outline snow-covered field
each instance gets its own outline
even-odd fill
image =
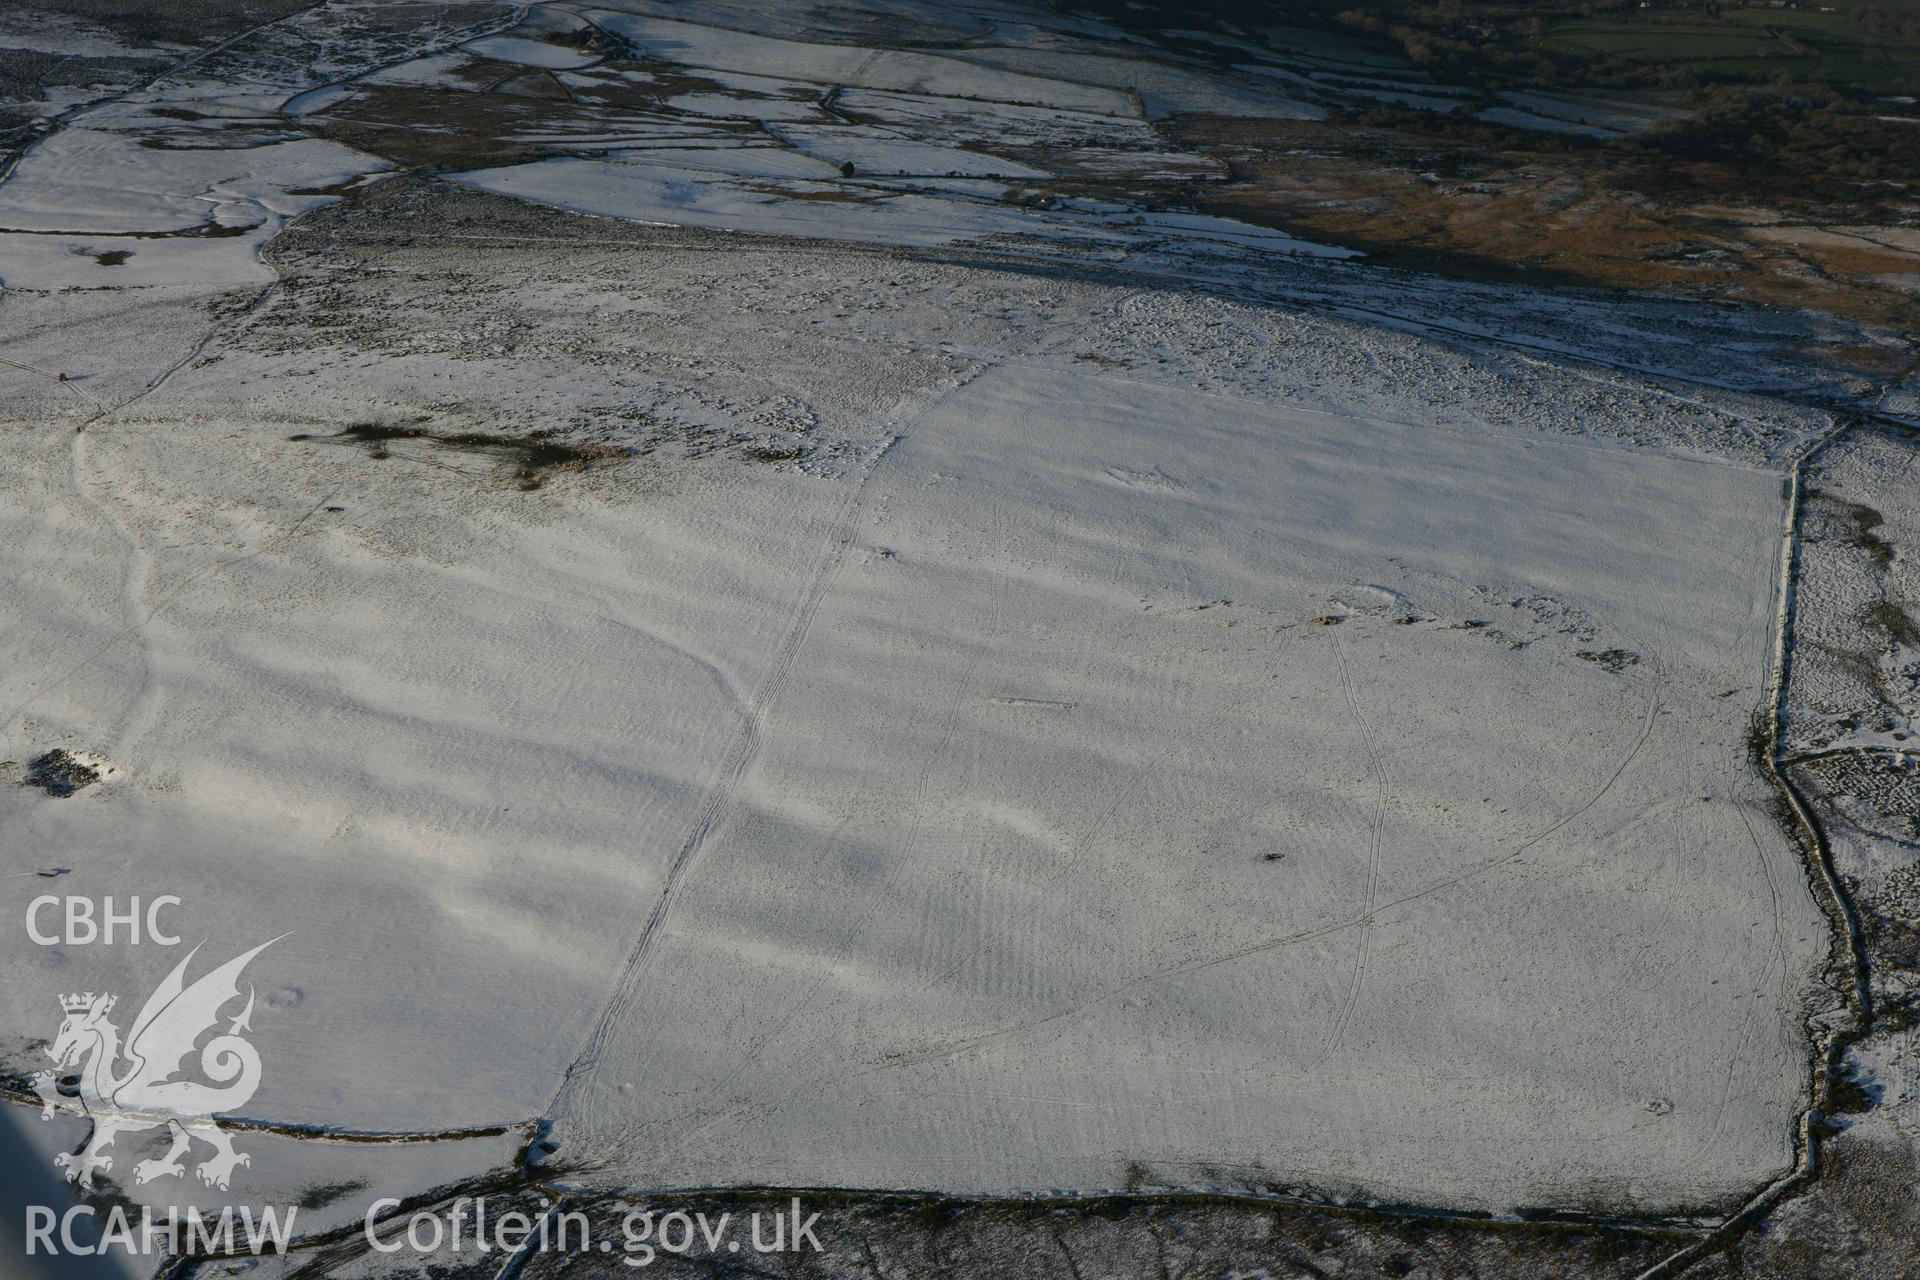
[[[56,745],[100,752],[118,772],[68,801],[12,789],[8,826],[78,893],[189,893],[201,931],[292,930],[271,963],[294,996],[256,1016],[280,1056],[253,1109],[283,1123],[424,1132],[552,1118],[562,1157],[620,1185],[794,1182],[1005,1191],[1119,1188],[1135,1163],[1169,1186],[1274,1185],[1493,1209],[1606,1201],[1650,1212],[1722,1201],[1783,1165],[1805,1071],[1793,1000],[1824,938],[1788,845],[1762,820],[1738,740],[1767,680],[1780,543],[1779,478],[1763,468],[1508,427],[1470,431],[1144,381],[1082,356],[1124,314],[1169,333],[1190,301],[816,247],[784,261],[767,246],[716,277],[710,242],[682,237],[574,247],[565,286],[498,245],[441,251],[364,215],[290,246],[284,289],[149,395],[75,436],[89,408],[61,385],[8,373],[40,409],[20,426],[10,487],[39,496],[7,532],[26,575],[8,690],[20,756]],[[358,422],[517,430],[574,420],[653,452],[521,491],[491,455],[407,437],[372,446],[329,435]],[[101,295],[19,299],[16,315],[66,319],[39,346],[97,342],[131,315]],[[55,982],[128,987],[137,956],[71,951]],[[717,422],[780,418],[779,388],[813,414],[740,444]],[[7,1016],[29,1038],[47,1001],[24,983]],[[886,327],[897,353],[866,355],[865,325]],[[965,329],[934,328],[957,301]]]
[[[1122,1187],[1130,1161],[1171,1185],[1288,1181],[1494,1210],[1615,1198],[1655,1211],[1724,1198],[1790,1160],[1782,1129],[1805,1075],[1795,1024],[1782,1004],[1823,944],[1789,847],[1747,816],[1763,794],[1737,758],[1747,689],[1766,664],[1778,551],[1777,483],[1765,473],[1556,444],[1527,447],[1008,365],[916,412],[855,497],[755,693],[603,1030],[561,1100],[557,1133],[609,1161],[617,1183],[921,1185],[994,1192]],[[1518,1158],[1487,1163],[1490,1141]]]
[[[1108,195],[1029,199],[1005,190],[1126,156],[1139,183],[1171,162],[1146,119],[1197,72],[1171,66],[1132,87],[1087,47],[873,53],[841,31],[697,26],[631,7],[553,5],[320,58],[231,56],[75,114],[0,182],[0,472],[6,656],[0,678],[9,913],[41,894],[181,899],[181,930],[217,961],[285,932],[257,962],[259,1197],[365,1187],[316,1201],[315,1230],[363,1202],[510,1170],[534,1133],[557,1184],[623,1188],[797,1185],[1007,1194],[1217,1188],[1485,1211],[1717,1216],[1792,1165],[1811,1074],[1804,1005],[1830,937],[1745,741],[1778,669],[1788,469],[1830,425],[1790,348],[1820,335],[1810,319],[1407,278],[1273,231]],[[0,929],[0,1069],[32,1072],[66,991],[144,992],[159,977],[156,949],[40,945]],[[100,781],[58,797],[30,773],[55,748],[96,763]],[[1220,89],[1235,110],[1278,98],[1273,75]],[[444,177],[394,172],[437,145]],[[389,153],[369,139],[430,107]]]

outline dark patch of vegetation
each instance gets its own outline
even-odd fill
[[[1877,532],[1884,523],[1884,516],[1874,508],[1824,493],[1814,494],[1825,506],[1830,507],[1836,516],[1846,524],[1848,541],[1882,563],[1890,563],[1894,558],[1893,548]]]
[[[1826,1110],[1834,1114],[1861,1114],[1871,1110],[1877,1103],[1881,1090],[1872,1079],[1871,1075],[1856,1066],[1835,1067],[1830,1076]]]
[[[1801,200],[1812,198],[1853,206],[1906,201],[1914,175],[1920,172],[1920,124],[1905,127],[1883,121],[1890,108],[1870,94],[1818,85],[1787,84],[1766,87],[1718,86],[1696,90],[1683,99],[1684,114],[1639,133],[1615,138],[1546,133],[1482,120],[1464,111],[1432,112],[1385,104],[1334,112],[1333,121],[1447,144],[1428,169],[1443,179],[1469,178],[1490,152],[1573,158],[1586,156],[1614,162],[1613,180],[1643,195],[1678,200],[1721,197],[1732,187],[1746,195]]]
[[[308,1188],[296,1202],[302,1209],[317,1210],[339,1201],[365,1188],[368,1184],[363,1180],[355,1180],[340,1183],[320,1185]]]
[[[1888,106],[1871,95],[1827,86],[1789,83],[1765,88],[1717,87],[1694,94],[1688,115],[1618,144],[1644,160],[1630,175],[1639,189],[1655,195],[1671,190],[1686,195],[1705,184],[1723,189],[1729,176],[1750,193],[1854,201],[1907,198],[1908,185],[1920,170],[1920,125],[1887,124]],[[1692,162],[1707,168],[1691,170],[1674,162]]]
[[[313,187],[288,188],[287,194],[305,196],[344,196],[357,188],[363,179],[357,175],[335,183]]]
[[[180,229],[165,231],[109,233],[131,239],[232,238],[246,235],[253,228],[229,225],[209,221]]]
[[[580,28],[546,34],[543,38],[546,42],[560,46],[577,49],[604,57],[634,56],[636,51],[630,43],[618,35],[601,27],[589,25]]]
[[[296,442],[342,443],[365,445],[369,459],[381,460],[395,456],[386,445],[398,441],[411,441],[493,457],[502,462],[523,490],[542,488],[545,474],[556,469],[579,471],[608,460],[627,456],[627,451],[612,446],[576,444],[554,438],[551,432],[538,431],[522,436],[485,432],[436,432],[418,426],[362,423],[323,437],[301,432],[288,438]]]
[[[362,85],[354,98],[304,122],[318,134],[407,165],[446,170],[534,161],[552,154],[544,145],[512,141],[536,119],[546,128],[563,128],[568,120],[597,128],[605,125],[599,110],[574,106],[563,87],[543,71],[495,83],[496,63],[449,72],[479,93],[444,87],[400,85]],[[736,92],[705,78],[672,74],[660,64],[632,62],[626,68],[650,72],[646,84],[605,83],[596,95],[609,108],[649,110],[677,92]],[[712,124],[714,131],[750,135],[756,128],[745,121]],[[536,86],[551,93],[532,94]]]
[[[796,1252],[783,1261],[778,1273],[790,1280],[825,1280],[855,1271],[897,1276],[1037,1274],[1034,1258],[1045,1256],[1041,1272],[1089,1276],[1114,1274],[1113,1260],[1144,1261],[1159,1252],[1162,1274],[1221,1275],[1259,1271],[1290,1275],[1451,1275],[1589,1274],[1594,1261],[1630,1262],[1638,1272],[1695,1237],[1670,1230],[1494,1221],[1486,1215],[1431,1215],[1412,1210],[1274,1203],[1201,1194],[1001,1199],[763,1187],[661,1194],[610,1193],[565,1199],[565,1210],[588,1218],[588,1238],[618,1239],[622,1220],[635,1211],[672,1209],[714,1216],[787,1215],[795,1198],[817,1223],[821,1252]],[[521,1211],[534,1208],[532,1190],[522,1175],[447,1188],[404,1209],[451,1203],[452,1196],[508,1191]],[[774,1274],[717,1258],[694,1269],[715,1276]],[[558,1275],[566,1268],[536,1259],[527,1275]],[[360,1238],[357,1222],[342,1239],[341,1257]]]
[[[57,13],[98,23],[134,42],[169,41],[206,44],[249,27],[262,25],[307,7],[299,0],[250,0],[245,5],[225,0],[178,0],[165,4],[154,4],[146,0],[61,0]]]
[[[112,250],[93,255],[97,263],[103,266],[117,266],[122,265],[133,255],[131,250]]]
[[[1908,972],[1920,972],[1920,923],[1870,912],[1864,914],[1864,926],[1871,953],[1879,967]],[[1920,1000],[1920,996],[1908,996],[1908,1006]]]
[[[1884,996],[1876,1000],[1874,1011],[1875,1016],[1872,1029],[1875,1034],[1903,1035],[1920,1026],[1920,997],[1910,993],[1905,993],[1897,996]]]
[[[1894,643],[1911,647],[1920,647],[1920,625],[1904,610],[1892,601],[1882,599],[1869,605],[1862,611],[1861,620],[1865,625],[1885,632]]]
[[[22,785],[42,787],[49,795],[61,798],[69,797],[79,790],[100,781],[101,773],[64,749],[56,748],[31,760]]]
[[[1600,651],[1586,650],[1577,651],[1575,657],[1594,663],[1608,671],[1617,674],[1640,662],[1640,657],[1636,652],[1615,648]]]
[[[1780,80],[1864,88],[1900,86],[1920,70],[1920,13],[1865,4],[1844,16],[1810,3],[1789,8],[1698,0],[1588,0],[1575,4],[1520,0],[1345,0],[1331,14],[1309,9],[1305,20],[1394,47],[1414,66],[1451,80],[1478,85],[1520,84],[1549,88],[1636,87],[1673,89],[1716,84],[1762,84]]]
[[[908,1221],[921,1230],[931,1233],[941,1232],[967,1216],[970,1206],[958,1200],[939,1197],[921,1197],[911,1201],[906,1216]]]
[[[1331,123],[1387,131],[1423,145],[1429,142],[1447,144],[1447,149],[1438,149],[1421,157],[1428,171],[1445,180],[1471,179],[1481,174],[1487,151],[1520,150],[1542,153],[1599,152],[1605,141],[1581,134],[1547,133],[1481,119],[1461,110],[1445,112],[1422,110],[1389,103],[1377,103],[1365,106],[1336,109],[1328,114]]]
[[[806,450],[799,445],[768,445],[763,444],[746,447],[742,451],[742,456],[754,461],[773,463],[795,460],[805,456]]]
[[[1749,763],[1764,775],[1769,772],[1776,742],[1771,718],[1763,709],[1755,708],[1749,715],[1743,738],[1745,750]]]
[[[1473,105],[1447,113],[1386,104],[1334,114],[1334,121],[1435,138],[1480,151],[1515,148],[1539,154],[1586,153],[1628,162],[1623,181],[1643,194],[1690,198],[1727,192],[1872,203],[1905,202],[1920,168],[1920,125],[1889,124],[1883,117],[1913,113],[1883,98],[1920,82],[1920,12],[1864,4],[1843,15],[1807,3],[1792,9],[1692,1],[1589,0],[1575,5],[1523,0],[1342,0],[1292,11],[1288,21],[1329,29],[1394,52],[1444,82],[1478,89],[1490,106],[1498,89],[1600,93],[1658,90],[1677,111],[1671,119],[1626,137],[1600,138],[1525,130],[1476,119]],[[1192,28],[1234,22],[1235,0],[1210,0],[1171,25]]]

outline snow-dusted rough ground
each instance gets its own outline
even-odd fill
[[[555,1179],[601,1189],[770,1184],[1005,1193],[1216,1188],[1484,1210],[1717,1215],[1790,1165],[1810,1077],[1803,1003],[1829,939],[1744,743],[1776,666],[1787,471],[1846,391],[1791,355],[1831,328],[1802,317],[1416,280],[1327,256],[1273,233],[1116,203],[1039,206],[945,180],[847,198],[863,167],[913,168],[935,142],[844,121],[687,161],[595,136],[584,159],[530,153],[475,173],[501,122],[479,108],[443,183],[359,144],[418,102],[379,88],[536,101],[508,132],[579,138],[593,85],[548,104],[523,77],[589,76],[576,13],[558,6],[508,35],[481,13],[321,59],[328,6],[234,47],[235,97],[208,68],[75,115],[2,184],[0,426],[7,623],[0,728],[18,780],[54,748],[98,762],[102,780],[71,795],[0,786],[10,914],[40,892],[183,897],[186,931],[229,954],[291,929],[259,963],[261,1195],[348,1185],[424,1189],[507,1168],[538,1125]],[[1122,105],[1035,56],[777,63],[782,49],[636,18],[621,28],[652,47],[650,129],[716,131],[747,100],[758,129],[812,101],[748,78],[828,79],[933,134],[1017,105],[1034,131]],[[32,1071],[64,990],[144,991],[157,962],[139,950],[40,946],[0,931],[0,1068]],[[169,149],[221,132],[214,103],[247,143],[168,164]],[[565,181],[585,165],[618,178],[587,203]],[[1118,150],[1139,153],[1140,119],[1117,119]]]

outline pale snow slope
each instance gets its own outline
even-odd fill
[[[437,190],[404,269],[327,241],[271,290],[260,246],[335,183],[384,163],[336,144],[275,139],[286,95],[395,66],[434,73],[461,31],[330,61],[305,51],[156,88],[74,120],[0,187],[0,264],[9,287],[152,286],[5,298],[9,354],[80,380],[0,369],[7,621],[0,726],[16,763],[57,745],[112,761],[113,777],[69,800],[0,786],[11,913],[36,893],[177,894],[214,960],[291,928],[259,966],[265,1084],[248,1111],[271,1121],[415,1133],[554,1117],[563,1153],[614,1184],[795,1182],[997,1191],[1164,1185],[1288,1186],[1451,1205],[1657,1211],[1729,1199],[1782,1166],[1805,1075],[1796,1004],[1822,929],[1739,743],[1766,676],[1781,509],[1774,463],[1810,427],[1795,415],[1552,361],[1555,352],[1726,366],[1629,307],[1280,266],[1316,247],[1224,220],[1102,206],[1037,210],[961,184],[907,191],[804,180],[875,136],[857,125],[807,135],[819,158],[718,152],[706,128],[755,99],[702,91],[659,127],[704,153],[558,160],[467,174],[471,184],[597,214],[889,245],[1002,244],[1232,282],[1254,305],[1148,288],[797,241],[637,240],[615,223],[588,224],[606,251],[498,254],[582,222],[549,212],[514,230],[482,195]],[[1002,118],[1039,137],[1131,100],[1049,72],[753,36],[636,16],[628,26],[665,57],[886,90],[845,98],[948,136]],[[326,433],[360,422],[722,444],[700,465],[669,450],[525,495],[487,458],[404,444],[383,461]],[[53,1026],[56,990],[145,992],[171,955],[34,945],[1,931],[0,1049],[18,1070]],[[346,1157],[327,1146],[295,1175],[416,1188],[508,1158],[492,1141]],[[1527,357],[1433,349],[1389,327],[1540,336]],[[738,442],[798,425],[832,446],[806,466],[745,461]],[[636,141],[627,109],[522,135]],[[192,153],[140,145],[217,136],[236,122],[249,145]],[[326,88],[298,103],[318,121],[353,98]],[[1140,122],[1115,117],[1103,145],[1139,147]],[[883,152],[916,169],[933,144],[911,137]],[[1324,307],[1309,319],[1270,302],[1290,288]],[[290,22],[322,41],[338,6]],[[144,238],[211,225],[242,236]]]
[[[408,488],[438,469],[405,466],[369,493],[359,451],[286,443],[286,429],[233,421],[186,434],[158,427],[76,438],[66,431],[18,441],[5,462],[8,487],[45,497],[10,508],[3,535],[33,573],[10,572],[14,664],[0,684],[16,760],[81,735],[120,767],[115,778],[65,803],[20,786],[0,787],[0,823],[30,864],[73,868],[57,885],[30,875],[4,881],[12,919],[40,892],[186,897],[182,926],[230,954],[291,929],[254,967],[263,992],[289,988],[298,1000],[262,1003],[254,1022],[271,1067],[248,1113],[286,1122],[414,1132],[527,1119],[540,1114],[619,964],[627,928],[658,892],[661,861],[723,757],[755,666],[775,641],[783,604],[804,589],[780,548],[821,540],[830,511],[794,480],[748,504],[702,493],[531,524],[508,508],[467,524],[457,509]],[[25,980],[0,995],[9,1039],[49,1032],[55,990],[146,991],[158,978],[159,948],[42,949],[9,928],[0,947]],[[402,530],[372,537],[325,505],[402,507]],[[722,503],[737,509],[721,528],[712,513]]]
[[[662,923],[647,934],[622,1004],[557,1113],[563,1150],[608,1162],[609,1181],[915,1186],[993,1192],[1121,1187],[1133,1161],[1173,1184],[1293,1183],[1494,1210],[1604,1198],[1656,1211],[1734,1195],[1786,1165],[1806,1065],[1789,1004],[1825,941],[1791,848],[1757,816],[1765,794],[1738,758],[1747,700],[1716,695],[1755,682],[1767,661],[1778,547],[1778,481],[1766,473],[1570,446],[1525,447],[1012,367],[988,374],[917,418],[865,487],[844,548],[823,568],[733,769],[713,782]],[[1638,658],[1618,675],[1575,656],[1617,647]]]
[[[262,1119],[411,1132],[555,1116],[562,1155],[634,1184],[770,1180],[982,1190],[1119,1187],[1135,1161],[1169,1185],[1289,1185],[1453,1204],[1666,1207],[1733,1194],[1781,1164],[1802,1075],[1792,1013],[1821,928],[1741,759],[1738,730],[1764,676],[1779,505],[1776,475],[1605,446],[1380,424],[1100,374],[1005,368],[955,388],[926,355],[1000,364],[1003,350],[1087,351],[1149,295],[1020,274],[719,240],[637,254],[601,223],[572,257],[514,257],[512,227],[445,216],[442,194],[422,235],[353,257],[325,227],[286,257],[288,289],[155,392],[76,437],[76,390],[7,370],[10,403],[35,408],[5,456],[13,619],[0,695],[12,759],[54,746],[100,752],[118,773],[68,801],[0,787],[0,814],[26,871],[67,866],[60,892],[187,895],[182,924],[229,952],[292,928],[261,962]],[[849,440],[906,437],[821,478],[733,461],[632,463],[529,495],[459,452],[287,441],[366,419],[466,429],[620,417],[657,380],[687,380],[676,402],[760,415],[733,368],[788,389]],[[162,313],[92,293],[9,302],[22,356],[112,350],[83,388],[117,401],[176,359],[205,304]],[[17,1047],[47,1033],[58,989],[145,990],[164,954],[32,947],[8,930],[0,1036]],[[668,884],[673,904],[575,1092],[549,1111]],[[1642,658],[1616,675],[1575,655],[1617,648]],[[49,881],[9,879],[14,912]]]

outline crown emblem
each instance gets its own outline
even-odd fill
[[[74,993],[61,996],[60,1001],[64,1012],[71,1013],[84,1012],[90,1008],[95,998],[95,992],[90,991],[83,993]],[[111,1009],[115,999],[110,996],[102,1007],[102,1014]]]

